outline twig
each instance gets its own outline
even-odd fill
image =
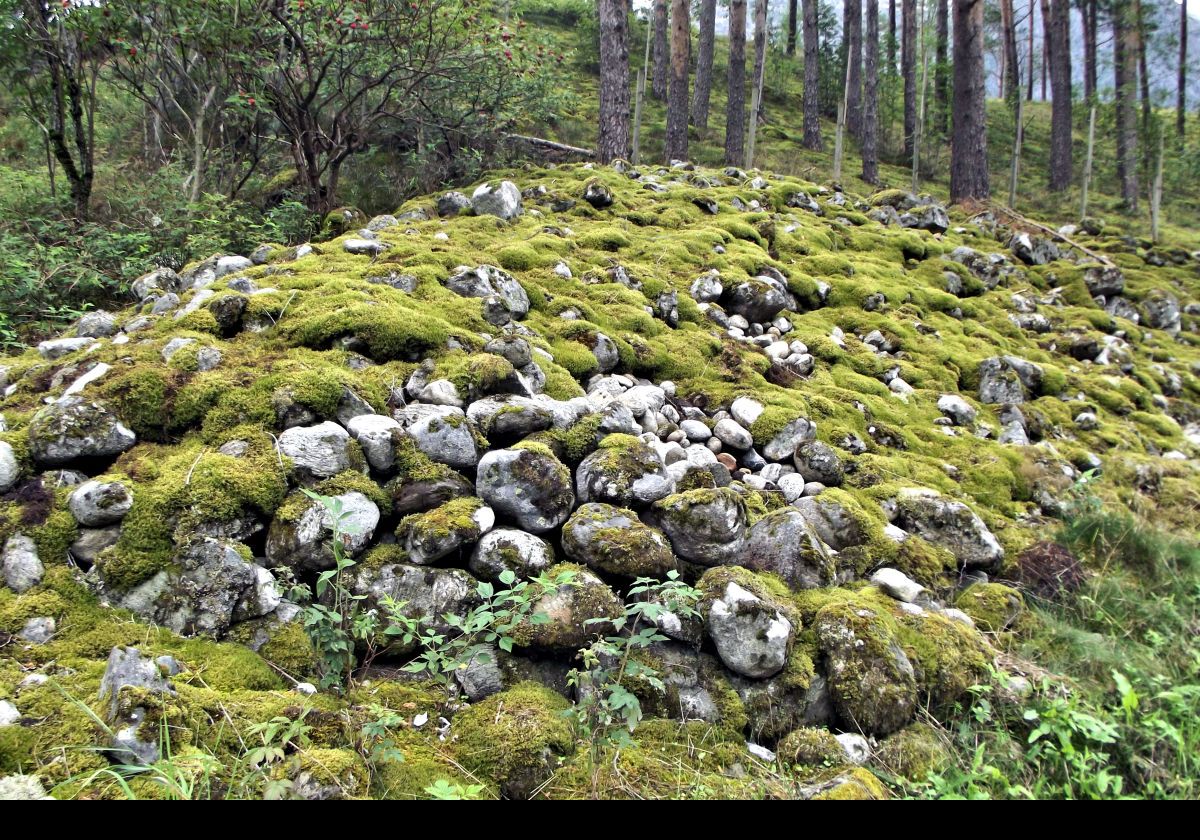
[[[1114,263],[1106,256],[1084,246],[1058,231],[1031,220],[1008,207],[997,205],[996,209],[1008,215],[1015,220],[1021,223],[1032,227],[1056,237],[1106,266],[1112,267]]]

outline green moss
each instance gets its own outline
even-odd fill
[[[955,605],[969,615],[981,631],[989,633],[1000,633],[1015,628],[1025,615],[1025,602],[1021,592],[1001,583],[973,583],[958,596]]]
[[[944,770],[952,761],[952,756],[943,736],[930,725],[915,723],[883,740],[873,754],[872,763],[891,775],[905,778],[912,781],[923,781],[932,773]]]
[[[779,760],[786,765],[795,765],[835,767],[845,766],[848,761],[845,751],[834,735],[826,729],[804,727],[787,734],[776,747],[776,753]]]
[[[455,753],[459,762],[476,776],[497,784],[506,795],[515,798],[525,798],[553,773],[559,760],[573,751],[574,741],[569,724],[564,715],[570,705],[561,695],[537,683],[523,682],[475,705],[455,718]]]

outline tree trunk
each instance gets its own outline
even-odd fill
[[[692,121],[701,136],[707,135],[712,80],[715,33],[716,0],[701,0],[699,15],[699,42],[694,95],[692,105]]]
[[[862,129],[862,104],[861,100],[862,78],[862,0],[844,0],[844,21],[843,26],[847,66],[845,100],[846,104],[845,121],[846,128],[851,137],[860,138]]]
[[[891,74],[896,71],[897,47],[899,43],[897,33],[897,25],[896,0],[889,0],[888,18],[887,64],[886,73]]]
[[[653,96],[661,101],[666,99],[668,91],[668,72],[669,54],[668,31],[668,0],[654,0],[653,11],[653,49],[652,58],[653,64],[652,83],[651,87]]]
[[[1073,178],[1072,151],[1072,98],[1070,20],[1070,0],[1050,0],[1050,11],[1047,26],[1050,49],[1049,57],[1052,99],[1052,112],[1049,187],[1052,191],[1062,191],[1068,188]]]
[[[983,25],[984,0],[954,0],[953,23],[953,100],[954,114],[952,139],[950,193],[952,202],[985,199],[989,196],[986,123],[985,118],[984,35]]]
[[[878,185],[878,136],[879,122],[878,99],[879,57],[878,19],[879,15],[878,0],[866,0],[866,26],[864,46],[865,58],[862,140],[862,180],[873,185]]]
[[[913,141],[916,129],[917,109],[917,84],[916,61],[917,23],[916,0],[902,0],[901,39],[901,74],[903,81],[904,114],[903,121],[905,159],[911,159],[913,152]]]
[[[1002,83],[1006,99],[1015,101],[1020,98],[1020,73],[1015,15],[1013,0],[1000,0],[1000,9],[1002,33],[1004,50],[1004,61],[1005,71]]]
[[[795,55],[797,39],[797,28],[798,0],[789,0],[787,22],[786,54],[790,57]]]
[[[1142,135],[1145,146],[1145,157],[1144,164],[1147,168],[1147,178],[1150,161],[1151,149],[1148,144],[1150,138],[1151,122],[1151,99],[1147,58],[1145,21],[1142,6],[1140,0],[1133,0],[1133,7],[1135,26],[1136,45],[1138,58],[1142,131]]]
[[[1123,201],[1128,212],[1136,212],[1138,196],[1137,127],[1132,105],[1137,68],[1136,29],[1126,18],[1125,10],[1114,10],[1113,21],[1115,103],[1117,126],[1117,165]]]
[[[762,95],[765,73],[765,62],[769,28],[768,13],[768,0],[756,0],[754,11],[754,34],[755,58],[753,78],[754,89],[759,92],[758,107],[751,130],[761,121],[764,110],[762,99]]]
[[[689,62],[690,46],[690,0],[672,0],[671,19],[671,73],[668,106],[665,152],[666,163],[676,160],[686,161],[688,153]]]
[[[1043,41],[1043,49],[1041,57],[1041,101],[1047,101],[1047,84],[1051,50],[1050,37],[1050,20],[1051,16],[1050,5],[1050,0],[1040,0],[1042,15]]]
[[[630,154],[629,118],[630,114],[629,73],[629,41],[627,0],[599,0],[600,49],[599,134],[597,153],[602,164],[617,158],[627,158]]]
[[[803,0],[803,37],[804,59],[803,116],[803,145],[805,149],[818,150],[823,148],[819,115],[819,61],[818,0]]]
[[[1176,135],[1182,141],[1185,135],[1186,93],[1187,74],[1186,70],[1187,60],[1188,20],[1187,3],[1180,3],[1180,44],[1177,89]]]
[[[934,130],[943,136],[947,133],[949,121],[950,79],[949,54],[949,0],[937,0],[936,17],[936,39],[934,93],[935,103],[935,111]]]
[[[725,161],[727,165],[742,167],[744,160],[745,109],[745,48],[746,0],[730,0],[729,27],[729,52],[727,108],[725,146]]]
[[[1097,13],[1096,0],[1083,0],[1080,5],[1084,43],[1084,71],[1083,76],[1085,101],[1089,103],[1093,102],[1097,93],[1097,39],[1098,29],[1096,17]]]
[[[1037,0],[1029,0],[1028,31],[1027,73],[1028,75],[1027,84],[1026,101],[1033,102],[1035,78],[1034,73],[1034,36],[1037,4]]]

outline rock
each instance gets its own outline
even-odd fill
[[[940,234],[948,230],[950,225],[949,219],[945,209],[939,205],[931,204],[917,209],[913,214],[915,218],[914,227]]]
[[[744,500],[738,493],[729,488],[694,490],[669,496],[654,505],[655,520],[670,540],[676,554],[690,561],[707,566],[737,563],[743,555],[747,534],[748,516]]]
[[[426,512],[409,515],[402,519],[396,530],[397,541],[407,553],[409,562],[418,565],[427,565],[457,552],[476,542],[482,535],[491,530],[495,523],[495,512],[476,498],[469,497],[453,500]]]
[[[100,527],[120,522],[132,508],[133,498],[127,487],[120,482],[102,482],[91,480],[78,486],[71,494],[68,500],[68,508],[78,523],[86,527]]]
[[[759,276],[746,281],[735,286],[727,292],[727,310],[743,316],[752,323],[769,322],[783,310],[796,308],[796,301],[788,291],[786,285],[773,277]]]
[[[1172,334],[1179,334],[1181,327],[1181,314],[1178,299],[1173,295],[1160,289],[1154,289],[1141,302],[1145,316],[1146,324],[1152,328],[1164,330]]]
[[[1033,363],[1015,356],[989,357],[979,364],[979,400],[987,404],[1017,404],[1025,402],[1030,396],[1038,394],[1043,378],[1043,371],[1041,367]]]
[[[273,568],[279,566],[306,571],[322,571],[333,567],[334,559],[330,543],[334,522],[333,514],[320,502],[297,493],[292,493],[277,513],[268,531],[265,551],[268,564]],[[352,557],[363,551],[370,543],[380,520],[379,507],[361,492],[352,491],[332,497],[341,508],[342,544],[347,554]]]
[[[733,419],[726,418],[717,422],[713,429],[713,435],[726,446],[739,451],[749,450],[753,444],[753,439],[750,433]]]
[[[846,757],[852,764],[859,765],[866,763],[870,758],[872,754],[870,743],[866,737],[858,733],[846,732],[835,736]]]
[[[605,334],[597,332],[591,341],[591,351],[596,360],[598,369],[602,373],[607,373],[616,369],[620,362],[620,356],[616,344]]]
[[[54,798],[48,795],[38,777],[33,775],[7,775],[0,777],[0,801],[54,801]],[[4,712],[0,712],[0,725],[3,725]],[[4,700],[4,704],[11,705]]]
[[[554,414],[548,406],[538,399],[516,395],[498,395],[475,401],[467,409],[467,415],[485,436],[491,440],[521,437],[551,428],[554,422]]]
[[[471,202],[474,212],[479,215],[492,215],[508,221],[522,213],[522,200],[520,190],[513,182],[505,180],[498,183],[487,182],[481,185],[472,193]]]
[[[828,548],[821,541],[802,513],[794,508],[789,507],[773,511],[760,519],[752,526],[739,563],[748,569],[776,574],[793,589],[811,589],[832,586],[836,581],[836,567]]]
[[[736,673],[755,679],[769,678],[783,669],[795,631],[793,625],[780,611],[731,580],[707,608],[706,628],[724,665]]]
[[[472,206],[471,201],[465,194],[455,191],[451,191],[443,194],[437,199],[436,210],[439,216],[446,217],[451,217],[456,216]]]
[[[77,336],[91,338],[108,337],[117,331],[116,319],[114,315],[104,310],[97,310],[83,314],[76,323],[75,332]]]
[[[912,663],[888,630],[882,619],[873,612],[846,604],[829,604],[815,615],[814,626],[818,646],[825,659],[828,683],[838,718],[846,729],[860,731],[870,735],[885,735],[898,730],[910,721],[916,710],[918,694]]]
[[[1104,266],[1098,265],[1085,268],[1083,272],[1083,279],[1089,293],[1094,297],[1101,296],[1108,298],[1115,295],[1119,295],[1124,291],[1125,279],[1122,270],[1115,266]]]
[[[614,629],[608,621],[621,615],[624,611],[621,602],[613,591],[593,572],[578,567],[558,565],[546,572],[553,579],[569,573],[571,579],[541,597],[534,606],[532,615],[543,614],[550,620],[538,624],[526,618],[513,635],[520,647],[574,654],[597,635],[610,634]]]
[[[688,419],[680,422],[680,428],[689,440],[695,442],[703,442],[712,436],[712,432],[704,422],[692,419]]]
[[[945,394],[938,399],[937,407],[943,414],[951,419],[955,425],[973,427],[977,416],[976,409],[959,395]]]
[[[885,567],[874,572],[870,577],[870,581],[896,600],[904,602],[917,604],[928,601],[927,589],[899,570]]]
[[[803,441],[797,446],[794,457],[795,468],[809,482],[815,481],[827,486],[839,486],[843,479],[843,466],[834,449],[820,440]]]
[[[351,436],[339,425],[330,420],[313,426],[290,428],[281,433],[278,440],[279,452],[291,459],[299,472],[315,478],[329,478],[353,467]]]
[[[645,506],[670,494],[675,488],[663,462],[655,450],[642,441],[631,436],[614,434],[603,438],[598,449],[582,459],[576,473],[576,494],[579,502],[606,502],[622,507]]]
[[[495,528],[482,536],[477,544],[469,562],[469,569],[478,577],[496,580],[504,571],[511,571],[521,578],[533,578],[546,571],[554,563],[554,553],[550,545],[540,538],[519,530],[503,528]]]
[[[533,448],[491,450],[481,458],[478,465],[476,487],[478,496],[493,508],[499,516],[511,519],[523,530],[537,534],[556,528],[568,519],[575,502],[570,470],[551,453]]]
[[[750,429],[763,413],[765,409],[761,403],[749,397],[739,397],[733,401],[729,411],[736,422],[746,429]]]
[[[17,725],[21,719],[20,713],[16,706],[8,700],[4,700],[0,702],[0,728]]]
[[[385,473],[392,469],[395,458],[395,437],[402,432],[402,428],[398,422],[392,418],[383,415],[365,414],[350,419],[347,424],[348,431],[358,441],[371,468],[377,472]]]
[[[5,441],[0,441],[0,494],[6,493],[17,484],[21,474],[21,469],[13,447]]]
[[[583,197],[586,202],[596,209],[604,209],[610,207],[614,202],[614,198],[612,192],[604,183],[597,179],[593,178],[586,183],[584,188]]]
[[[762,454],[769,461],[782,461],[793,458],[797,448],[802,442],[814,439],[816,434],[816,425],[806,418],[801,417],[788,422],[777,432],[771,437],[763,447]]]
[[[80,529],[78,536],[69,548],[70,557],[79,565],[86,569],[95,563],[101,552],[115,544],[120,536],[120,526],[111,526],[106,528],[96,529]]]
[[[45,467],[64,466],[78,459],[113,457],[131,448],[136,442],[136,435],[121,423],[115,415],[102,403],[72,397],[44,407],[35,414],[28,428],[30,453],[35,463]]]
[[[377,256],[390,247],[387,243],[372,239],[358,238],[350,238],[343,241],[343,249],[348,253],[358,255]]]
[[[38,353],[46,360],[56,360],[96,343],[92,337],[67,337],[40,342],[37,346]]]
[[[149,731],[142,732],[142,725],[147,715],[144,700],[155,701],[154,695],[174,695],[175,691],[164,677],[155,661],[141,654],[137,648],[114,647],[111,651],[100,684],[98,698],[104,705],[103,716],[112,733],[111,744],[113,759],[121,763],[148,765],[158,760],[160,735],[157,726],[146,727]]]
[[[478,463],[479,454],[475,435],[471,422],[462,410],[454,407],[413,404],[395,412],[394,417],[420,450],[431,459],[457,469],[471,469]]]
[[[1008,246],[1016,257],[1028,265],[1044,265],[1061,257],[1060,248],[1050,240],[1025,233],[1016,233],[1009,241]]]
[[[27,620],[16,636],[21,639],[34,644],[45,644],[53,638],[57,628],[56,620],[52,617],[34,617]]]
[[[45,569],[32,539],[20,533],[15,533],[6,540],[0,556],[0,571],[2,571],[5,584],[11,589],[19,594],[39,585],[45,573]]]
[[[271,573],[247,560],[236,543],[207,537],[198,537],[190,540],[177,550],[172,568],[161,572],[133,589],[115,596],[118,605],[179,634],[222,637],[235,622],[266,616],[279,605],[281,599],[276,591]]]
[[[669,543],[662,533],[643,524],[632,511],[601,503],[589,503],[581,506],[564,525],[562,533],[563,550],[569,558],[600,572],[628,578],[647,577],[662,578],[677,565]]]
[[[364,604],[367,608],[382,609],[386,597],[403,605],[400,610],[405,616],[419,621],[424,628],[444,633],[452,630],[445,620],[447,614],[464,617],[481,602],[477,590],[478,582],[464,570],[432,568],[393,563],[384,565],[376,569],[361,567],[354,570],[350,585],[354,594],[365,596]],[[390,651],[399,656],[416,650],[416,642],[404,643],[400,638],[393,638]]]
[[[711,271],[693,280],[690,289],[690,295],[699,303],[713,303],[720,299],[724,292],[724,287],[720,279],[720,275],[715,271]]]
[[[867,538],[863,524],[842,504],[830,501],[823,501],[810,495],[795,502],[793,506],[801,513],[823,543],[836,551],[864,544]]]
[[[492,296],[498,297],[514,319],[521,320],[527,315],[530,307],[528,295],[518,281],[506,272],[494,266],[484,265],[474,268],[460,266],[446,282],[446,286],[452,291],[464,297],[488,298]]]
[[[992,572],[998,569],[1004,558],[1004,550],[996,538],[979,517],[963,503],[943,498],[933,491],[911,489],[902,492],[897,502],[896,523],[906,531],[952,552],[963,569]]]

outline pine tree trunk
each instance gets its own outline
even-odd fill
[[[1128,212],[1136,212],[1138,199],[1137,128],[1132,102],[1137,73],[1136,28],[1127,20],[1124,10],[1116,10],[1113,16],[1115,106],[1117,122],[1117,140],[1118,174],[1121,185],[1122,198]]]
[[[1043,49],[1041,57],[1041,101],[1047,101],[1047,87],[1051,48],[1050,39],[1050,21],[1051,15],[1050,0],[1040,0],[1042,16]]]
[[[843,27],[847,66],[845,100],[846,104],[845,121],[846,128],[850,136],[860,139],[862,127],[862,103],[861,99],[862,77],[862,0],[844,0],[843,13]]]
[[[690,0],[672,0],[670,52],[671,67],[665,150],[666,163],[670,164],[674,160],[686,161],[688,156],[689,67],[690,45]]]
[[[1035,78],[1034,53],[1034,35],[1036,20],[1037,0],[1029,0],[1028,27],[1027,77],[1027,84],[1026,101],[1033,102]]]
[[[896,0],[889,0],[888,18],[887,64],[886,73],[891,74],[896,71],[897,50],[898,46],[897,19],[897,15]]]
[[[716,0],[701,0],[699,15],[699,39],[695,86],[692,106],[691,119],[701,136],[707,135],[712,80],[715,33]]]
[[[1049,183],[1049,188],[1054,191],[1062,191],[1068,188],[1073,178],[1072,151],[1072,95],[1070,25],[1070,0],[1050,0],[1050,15],[1047,26],[1050,51],[1048,58],[1050,66],[1052,101],[1052,114]]]
[[[797,30],[798,0],[789,0],[787,22],[786,54],[790,57],[795,55],[797,40]]]
[[[934,130],[943,136],[947,133],[949,122],[950,78],[949,55],[949,0],[937,0],[936,17],[936,40],[934,93],[935,103],[935,113]]]
[[[1188,16],[1186,3],[1180,3],[1180,45],[1177,90],[1176,133],[1181,142],[1185,136],[1187,65]]]
[[[818,0],[803,0],[803,37],[804,59],[803,118],[803,147],[812,150],[819,150],[823,148],[819,115],[819,63]]]
[[[745,104],[745,48],[746,0],[730,0],[729,27],[729,54],[727,108],[725,147],[725,161],[727,165],[741,167],[744,163]]]
[[[1085,101],[1091,103],[1096,96],[1097,74],[1097,26],[1095,17],[1097,13],[1095,0],[1083,0],[1080,5],[1080,10],[1082,21],[1082,30],[1084,38],[1084,71],[1083,76]]]
[[[916,43],[917,39],[916,0],[902,0],[901,74],[903,81],[904,116],[903,121],[905,159],[911,159],[913,152],[913,141],[916,129],[917,107]]]
[[[951,176],[950,193],[952,202],[984,199],[989,196],[985,102],[984,51],[984,0],[954,0],[953,23],[953,101],[954,113],[951,158]]]
[[[1020,73],[1015,15],[1013,0],[1000,0],[1000,8],[1002,32],[1004,49],[1004,60],[1005,70],[1003,84],[1006,99],[1015,100],[1020,98]]]
[[[600,49],[599,134],[597,153],[600,161],[605,164],[616,158],[627,158],[630,153],[629,37],[626,0],[599,0]]]
[[[762,116],[765,110],[763,106],[762,95],[764,81],[766,52],[768,40],[767,36],[769,27],[768,14],[768,0],[756,0],[754,11],[754,37],[755,57],[752,81],[759,93],[758,106],[751,130],[764,120]]]
[[[1133,0],[1133,5],[1135,24],[1136,46],[1138,57],[1142,134],[1144,141],[1148,141],[1150,136],[1151,118],[1151,100],[1147,60],[1145,20],[1140,0]],[[1150,160],[1151,150],[1148,144],[1145,148],[1145,159],[1144,163],[1148,171]]]
[[[652,58],[653,66],[651,90],[654,97],[661,101],[666,99],[668,91],[668,74],[669,54],[668,31],[668,0],[654,0],[653,11],[653,37]]]
[[[879,62],[879,15],[878,0],[866,0],[866,13],[864,49],[864,91],[862,137],[862,180],[873,185],[878,185],[878,143],[879,119],[878,96]]]

